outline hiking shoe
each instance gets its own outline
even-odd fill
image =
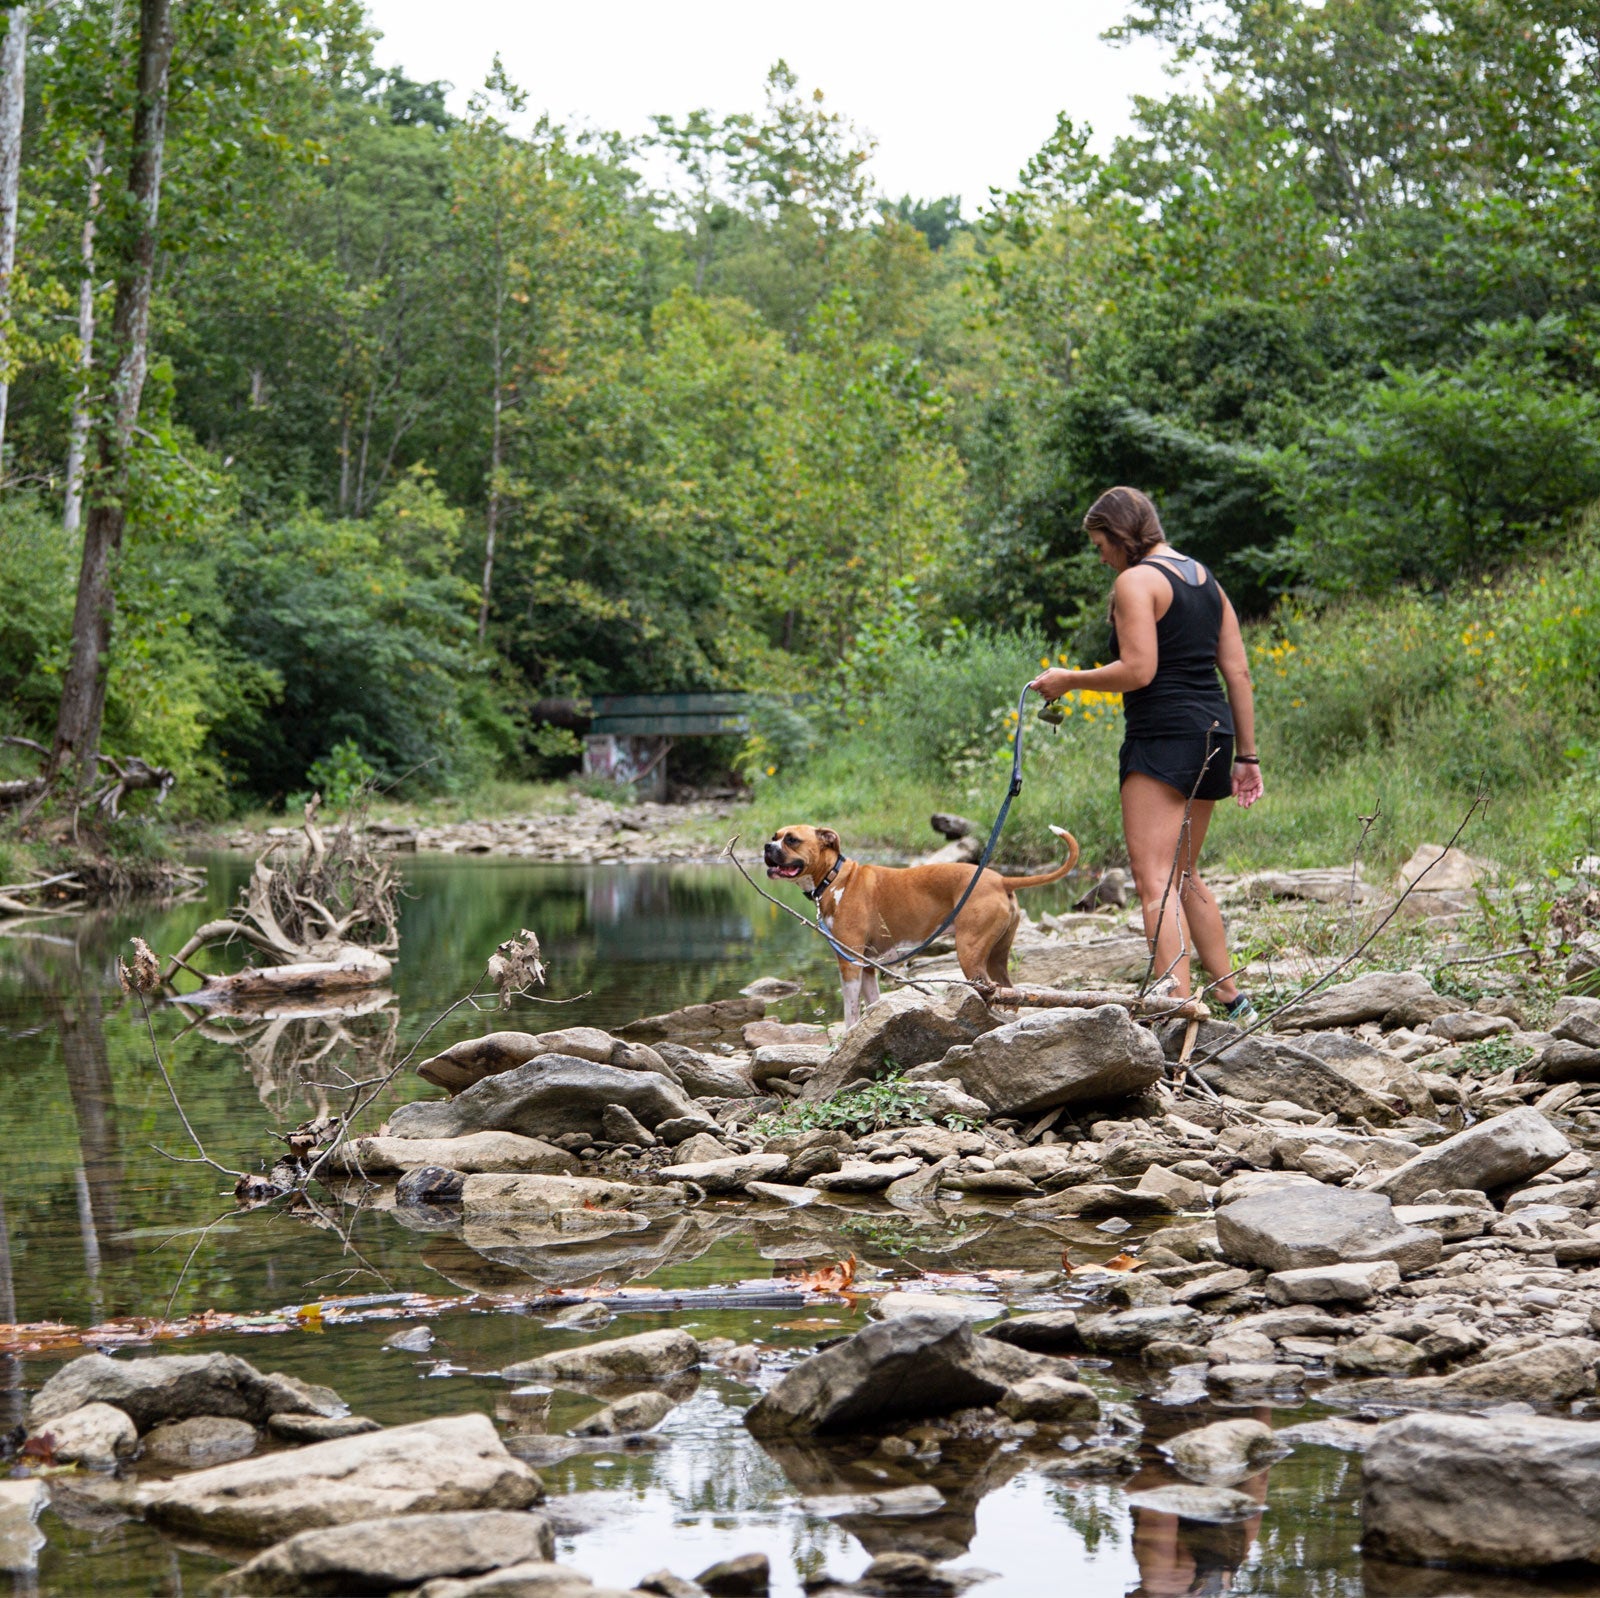
[[[1244,1028],[1248,1028],[1258,1023],[1260,1017],[1249,996],[1241,992],[1234,1000],[1226,1005],[1225,1013],[1227,1021]]]

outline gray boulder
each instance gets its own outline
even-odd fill
[[[1253,1104],[1284,1100],[1321,1114],[1334,1113],[1351,1119],[1364,1118],[1374,1124],[1388,1125],[1396,1118],[1393,1107],[1333,1064],[1308,1051],[1252,1036],[1223,1047],[1226,1051],[1199,1067],[1199,1074],[1212,1088]]]
[[[1233,1264],[1280,1272],[1350,1262],[1392,1260],[1403,1274],[1423,1269],[1439,1260],[1443,1243],[1438,1233],[1419,1227],[1404,1227],[1395,1220],[1389,1199],[1381,1194],[1304,1183],[1262,1191],[1224,1206],[1216,1212],[1217,1239],[1224,1258]]]
[[[805,1186],[829,1192],[844,1193],[870,1193],[883,1191],[895,1182],[918,1175],[924,1168],[919,1160],[909,1158],[875,1161],[844,1161],[836,1171],[820,1171],[807,1179]]]
[[[1329,1404],[1390,1404],[1408,1408],[1469,1407],[1494,1403],[1557,1403],[1594,1392],[1594,1368],[1600,1356],[1600,1345],[1588,1339],[1559,1338],[1524,1351],[1461,1368],[1447,1375],[1400,1378],[1381,1376],[1332,1383],[1317,1396]]]
[[[1490,1419],[1416,1414],[1379,1426],[1362,1462],[1363,1549],[1367,1554],[1401,1562],[1472,1568],[1536,1569],[1567,1564],[1600,1564],[1600,1425],[1555,1418],[1509,1415]]]
[[[574,1155],[540,1140],[506,1132],[483,1132],[448,1139],[406,1138],[389,1136],[357,1138],[337,1147],[328,1160],[330,1170],[385,1174],[436,1165],[466,1174],[485,1172],[524,1172],[550,1174],[574,1174],[582,1167]]]
[[[500,1374],[510,1380],[606,1382],[616,1380],[653,1380],[672,1376],[697,1366],[701,1356],[698,1342],[688,1333],[677,1329],[663,1329],[566,1349],[506,1367]]]
[[[554,1555],[554,1540],[548,1520],[538,1513],[489,1510],[415,1515],[359,1521],[336,1527],[302,1532],[269,1549],[219,1580],[214,1590],[226,1598],[254,1598],[258,1595],[326,1595],[331,1598],[362,1594],[387,1594],[437,1577],[470,1575],[529,1561],[549,1561]]]
[[[622,1590],[595,1586],[588,1576],[568,1566],[531,1560],[475,1577],[434,1579],[413,1590],[417,1598],[640,1598],[641,1589]]]
[[[1571,1143],[1539,1111],[1523,1106],[1483,1122],[1427,1148],[1376,1182],[1371,1191],[1403,1204],[1414,1203],[1419,1195],[1430,1190],[1473,1189],[1488,1192],[1527,1180],[1549,1168],[1571,1152]]]
[[[265,1374],[238,1357],[216,1353],[207,1355],[163,1356],[118,1360],[99,1354],[84,1355],[63,1367],[40,1388],[29,1408],[29,1425],[34,1430],[89,1403],[107,1403],[124,1411],[142,1433],[163,1421],[186,1419],[198,1415],[222,1415],[261,1424],[276,1412],[334,1416],[348,1412],[336,1393],[278,1373]]]
[[[731,1194],[741,1192],[750,1181],[781,1181],[789,1169],[790,1161],[784,1154],[755,1153],[670,1165],[658,1173],[666,1180],[692,1182],[709,1194]]]
[[[689,1042],[739,1038],[746,1023],[761,1019],[765,1013],[765,1003],[761,998],[741,997],[688,1006],[669,1012],[639,1019],[617,1029],[621,1037],[651,1043],[659,1041]]]
[[[1081,1351],[1083,1344],[1077,1329],[1077,1312],[1067,1309],[1036,1312],[1012,1316],[990,1329],[985,1336],[1030,1351],[1051,1355]]]
[[[1272,1429],[1259,1421],[1247,1419],[1231,1419],[1216,1422],[1179,1435],[1162,1446],[1181,1474],[1196,1482],[1231,1486],[1287,1451],[1275,1440]]]
[[[823,1066],[829,1059],[832,1051],[828,1045],[812,1043],[781,1043],[761,1046],[755,1049],[751,1062],[751,1078],[758,1089],[766,1089],[774,1079],[787,1079],[794,1070],[808,1067],[813,1069]]]
[[[1320,990],[1297,1002],[1282,1018],[1284,1025],[1308,1030],[1356,1026],[1369,1021],[1379,1021],[1391,1026],[1416,1026],[1453,1010],[1456,1003],[1436,993],[1423,975],[1416,972],[1368,972],[1350,981]]]
[[[965,1045],[951,1048],[940,1062],[941,1075],[953,1078],[997,1115],[1028,1114],[1057,1106],[1136,1095],[1163,1077],[1165,1063],[1160,1046],[1148,1030],[1137,1025],[1122,1006],[1104,1005],[1091,1009],[1068,1008],[1033,1010]]]
[[[659,1203],[664,1192],[677,1191],[643,1187],[596,1178],[547,1175],[482,1173],[465,1178],[460,1199],[466,1216],[509,1215],[543,1220],[573,1211],[604,1211],[614,1213],[654,1201]]]
[[[1011,974],[1015,982],[1056,988],[1101,985],[1107,982],[1139,982],[1150,967],[1149,945],[1141,935],[1120,933],[1116,935],[1036,943],[1013,952]]]
[[[48,1443],[49,1455],[62,1465],[75,1464],[89,1470],[110,1471],[134,1453],[138,1446],[137,1431],[130,1417],[121,1409],[103,1402],[93,1402],[56,1417],[44,1425],[33,1428],[28,1441],[42,1445]]]
[[[268,1544],[314,1528],[345,1525],[378,1517],[483,1509],[525,1509],[543,1497],[538,1475],[506,1452],[488,1416],[476,1413],[432,1420],[268,1454],[187,1475],[145,1489],[140,1499],[148,1519],[217,1542]]]
[[[967,1043],[994,1025],[994,1018],[976,996],[968,993],[958,1000],[936,1000],[909,988],[887,994],[866,1008],[856,1024],[846,1032],[831,1055],[804,1084],[800,1097],[812,1101],[827,1099],[852,1082],[877,1078],[889,1059],[902,1069],[941,1060],[952,1047]]]
[[[746,1413],[745,1424],[759,1437],[847,1431],[882,1421],[920,1418],[998,1402],[1009,1389],[1035,1375],[1051,1373],[1049,1356],[1035,1355],[974,1335],[970,1322],[959,1313],[925,1310],[872,1323],[851,1337],[798,1363]]]
[[[35,1522],[51,1498],[43,1479],[33,1478],[0,1480],[0,1572],[23,1574],[36,1570],[38,1553],[47,1540]],[[16,1584],[19,1591],[35,1591],[36,1583]]]
[[[603,1115],[607,1105],[622,1105],[650,1130],[663,1120],[695,1113],[694,1103],[682,1089],[659,1073],[623,1068],[556,1054],[548,1055],[478,1081],[447,1102],[415,1102],[400,1106],[389,1119],[390,1136],[405,1138],[456,1138],[482,1131],[507,1131],[545,1140],[577,1132],[596,1138],[603,1136]]]
[[[676,1406],[673,1398],[658,1390],[646,1390],[630,1394],[604,1407],[572,1429],[573,1434],[579,1436],[615,1436],[645,1432],[660,1424]]]
[[[996,1405],[1009,1419],[1057,1424],[1096,1420],[1100,1413],[1099,1403],[1092,1389],[1080,1382],[1056,1374],[1041,1374],[1023,1380],[1008,1388]]]
[[[1079,1314],[1076,1328],[1084,1346],[1096,1353],[1128,1355],[1140,1352],[1152,1342],[1161,1341],[1185,1342],[1191,1340],[1200,1328],[1200,1313],[1186,1305],[1165,1305],[1094,1316]]]
[[[684,1045],[662,1041],[655,1046],[656,1051],[675,1072],[681,1085],[692,1097],[735,1098],[757,1097],[757,1090],[747,1072],[734,1065],[710,1060]]]
[[[1127,1494],[1127,1502],[1133,1506],[1176,1516],[1182,1519],[1214,1524],[1228,1524],[1251,1518],[1262,1513],[1263,1504],[1249,1495],[1227,1487],[1175,1484]]]
[[[172,1469],[197,1469],[226,1463],[247,1457],[254,1452],[257,1444],[257,1429],[247,1421],[219,1416],[197,1416],[186,1420],[167,1423],[153,1428],[144,1438],[141,1457],[145,1462]]]

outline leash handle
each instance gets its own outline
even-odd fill
[[[1029,687],[1024,686],[1018,702],[1009,788],[993,824],[987,841],[968,884],[953,908],[939,926],[915,947],[898,957],[894,963],[904,964],[938,940],[953,923],[970,897],[988,866],[1000,837],[1011,805],[1022,789],[1022,768],[1025,716]],[[817,926],[837,957],[853,964],[863,963],[860,956],[842,948],[823,924],[819,893],[817,904]]]

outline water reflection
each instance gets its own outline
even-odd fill
[[[233,1213],[228,1181],[154,1151],[186,1152],[138,1014],[119,1000],[111,962],[135,932],[166,953],[226,906],[248,862],[222,860],[201,903],[44,923],[0,939],[0,1126],[8,1156],[0,1186],[0,1319],[91,1322],[107,1315],[269,1310],[342,1290],[529,1294],[598,1282],[687,1288],[778,1277],[796,1265],[856,1253],[864,1269],[904,1279],[983,1271],[1016,1308],[1046,1307],[1063,1247],[1079,1262],[1119,1248],[1089,1224],[1020,1219],[1007,1206],[974,1198],[910,1216],[871,1201],[820,1202],[800,1212],[718,1203],[581,1237],[393,1205],[392,1189],[353,1189],[317,1211]],[[754,1390],[730,1376],[708,1372],[663,1424],[657,1449],[585,1451],[544,1470],[562,1520],[561,1554],[600,1580],[625,1588],[665,1564],[682,1573],[758,1548],[774,1561],[776,1593],[796,1598],[805,1579],[857,1576],[873,1553],[904,1547],[997,1573],[983,1598],[1249,1593],[1285,1598],[1509,1598],[1529,1583],[1361,1566],[1357,1456],[1306,1447],[1245,1484],[1266,1507],[1244,1523],[1216,1528],[1127,1506],[1122,1484],[1047,1473],[1071,1459],[1053,1442],[957,1440],[915,1467],[852,1443],[761,1445],[741,1424]],[[833,1018],[839,997],[827,950],[725,872],[709,869],[576,869],[424,858],[410,862],[394,991],[330,1009],[300,1006],[231,1017],[159,1010],[156,1034],[197,1132],[223,1163],[254,1169],[277,1150],[271,1131],[340,1106],[342,1079],[377,1074],[471,983],[494,944],[524,925],[537,929],[550,961],[550,995],[591,994],[560,1011],[523,1003],[491,1023],[538,1030],[556,1024],[602,1025],[730,994],[758,975],[798,977],[810,985],[785,1018]],[[508,1385],[484,1374],[592,1336],[552,1328],[546,1315],[477,1312],[440,1315],[430,1356],[383,1349],[395,1323],[203,1337],[162,1351],[225,1351],[338,1388],[357,1410],[386,1424],[510,1404]],[[221,1562],[71,1499],[62,1487],[39,1577],[41,1593],[200,1591]],[[792,1355],[861,1324],[861,1304],[619,1317],[601,1336],[671,1325]],[[1147,1429],[1134,1489],[1173,1481],[1155,1444],[1215,1415],[1204,1403],[1172,1408],[1143,1400],[1141,1371],[1118,1367],[1088,1373],[1109,1402],[1135,1404]],[[804,1501],[917,1483],[937,1488],[942,1502],[929,1515],[813,1514]],[[599,1397],[559,1390],[507,1424],[562,1433],[597,1407]],[[0,1430],[15,1423],[52,1361],[0,1366]],[[439,1047],[484,1030],[492,1018],[462,1011],[429,1041]],[[406,1073],[376,1111],[430,1089]]]

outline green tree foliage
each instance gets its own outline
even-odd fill
[[[174,763],[192,803],[289,795],[319,776],[364,769],[423,788],[570,757],[572,739],[526,723],[531,702],[571,692],[748,687],[781,696],[745,769],[816,757],[819,728],[876,727],[922,773],[985,739],[1004,660],[1104,652],[1105,579],[1079,533],[1087,503],[1116,480],[1152,491],[1176,543],[1214,565],[1247,616],[1405,586],[1446,595],[1561,544],[1600,486],[1594,207],[1600,31],[1583,5],[1502,0],[1133,0],[1122,33],[1152,37],[1193,69],[1182,92],[1138,102],[1132,132],[1107,148],[1066,115],[1010,187],[967,216],[955,195],[891,202],[873,189],[870,136],[780,61],[743,110],[659,109],[640,144],[535,118],[500,64],[457,117],[442,85],[377,70],[356,0],[179,9],[152,326],[154,362],[135,437],[105,712],[108,746]],[[76,533],[58,532],[70,435],[101,412],[109,261],[124,242],[133,52],[125,2],[74,0],[33,8],[18,267],[2,365],[14,376],[0,517],[0,714],[12,731],[46,731],[64,662]],[[940,682],[941,723],[880,711],[923,668]]]

